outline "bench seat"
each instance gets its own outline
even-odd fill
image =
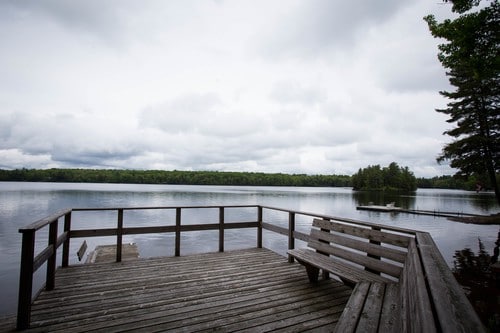
[[[399,286],[395,283],[385,283],[379,282],[361,281],[356,285],[350,298],[336,326],[335,331],[340,333],[357,332],[401,332],[399,304],[400,295]]]
[[[363,269],[364,268],[358,268],[344,262],[337,258],[329,257],[309,249],[297,249],[293,250],[289,250],[288,254],[292,256],[305,266],[310,280],[312,282],[317,282],[319,274],[319,269],[333,274],[341,279],[347,285],[353,286],[364,280],[389,283],[394,281],[379,275]],[[309,267],[307,266],[315,267],[313,268]]]

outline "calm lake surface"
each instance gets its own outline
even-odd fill
[[[455,251],[468,247],[478,252],[478,237],[482,240],[488,252],[492,252],[499,229],[498,225],[477,225],[452,222],[444,218],[396,213],[381,213],[356,210],[356,206],[372,203],[382,205],[393,202],[401,208],[484,214],[496,213],[500,211],[492,193],[480,193],[451,190],[429,190],[419,189],[416,193],[408,195],[385,195],[354,192],[349,188],[257,187],[106,184],[0,182],[0,281],[0,316],[16,313],[17,301],[21,240],[19,228],[51,214],[60,209],[74,207],[137,207],[160,206],[225,205],[264,205],[355,219],[430,232],[449,265],[453,266],[453,255]],[[136,242],[142,257],[173,255],[173,235],[137,235],[124,238],[124,242]],[[188,233],[182,237],[181,254],[216,251],[218,247],[217,233]],[[235,231],[226,236],[226,250],[255,246],[255,230]],[[264,233],[264,245],[283,255],[286,251],[286,237],[271,233]],[[88,218],[80,228],[99,226],[109,222],[111,227],[116,219],[116,213],[109,215],[109,221]],[[155,213],[150,212],[133,216],[133,226],[139,226],[149,222]],[[114,238],[86,239],[91,251],[96,245],[112,244]],[[71,263],[77,262],[75,253],[82,240],[71,242]],[[307,233],[311,221],[299,221],[296,228]]]

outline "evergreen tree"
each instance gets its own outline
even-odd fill
[[[408,167],[400,167],[397,163],[391,162],[388,167],[381,168],[380,165],[369,166],[358,171],[357,173],[352,176],[352,185],[354,190],[386,190],[409,191],[415,191],[417,187],[416,184],[416,178],[413,173],[409,169]]]
[[[477,9],[482,0],[452,0],[452,11],[461,15],[457,18],[438,23],[433,15],[429,15],[424,18],[428,25],[431,33],[434,37],[446,40],[445,44],[440,44],[438,58],[447,71],[450,84],[454,87],[454,91],[443,91],[439,93],[450,100],[445,109],[435,110],[449,116],[447,122],[456,124],[454,128],[447,130],[444,134],[451,136],[454,141],[444,146],[441,155],[437,157],[438,163],[449,159],[451,167],[458,169],[457,175],[463,176],[478,175],[487,175],[490,180],[490,185],[494,188],[497,200],[500,205],[500,192],[497,175],[500,169],[500,154],[499,79],[500,57],[499,53],[500,39],[499,5],[498,0],[488,1],[490,5]]]

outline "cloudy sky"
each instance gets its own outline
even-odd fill
[[[451,6],[428,0],[341,1],[333,0],[278,0],[66,1],[58,0],[28,1],[0,0],[0,168],[47,168],[56,167],[244,171],[322,174],[353,174],[361,167],[377,164],[384,166],[393,161],[410,168],[417,176],[427,177],[454,173],[447,165],[438,165],[435,160],[448,138],[441,134],[451,126],[434,109],[447,105],[437,91],[451,88],[436,56],[438,40],[433,39],[422,17],[433,12],[439,20],[451,16]]]

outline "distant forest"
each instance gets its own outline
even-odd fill
[[[294,186],[317,187],[353,187],[353,177],[356,182],[355,176],[341,175],[317,175],[270,173],[238,172],[198,171],[190,171],[138,170],[90,169],[23,169],[9,170],[0,169],[0,181],[58,182],[105,183],[165,184],[204,185],[228,185],[251,186]],[[466,180],[450,176],[441,176],[430,178],[416,178],[416,184],[417,188],[431,188],[454,189],[475,190],[478,181],[472,177]]]
[[[351,176],[294,174],[272,173],[234,172],[202,171],[189,171],[135,170],[84,169],[17,169],[15,170],[0,170],[0,181],[60,182],[107,183],[165,184],[202,185],[278,186],[336,187],[350,187]]]

